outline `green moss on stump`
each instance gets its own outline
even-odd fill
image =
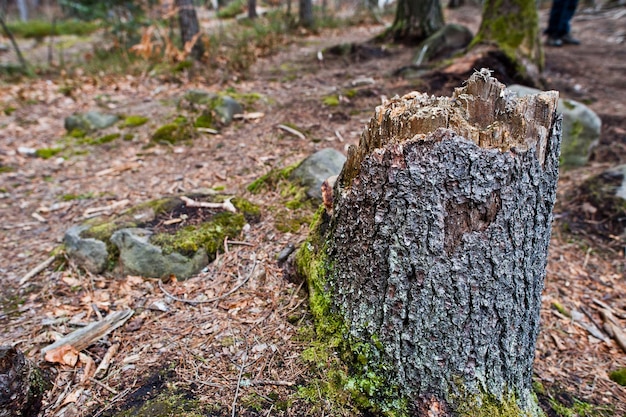
[[[363,409],[387,416],[408,416],[408,401],[399,395],[399,388],[389,378],[391,367],[382,358],[383,346],[375,335],[367,342],[357,340],[349,334],[349,329],[343,318],[334,307],[329,289],[330,283],[328,279],[333,269],[326,255],[326,229],[329,219],[322,205],[314,216],[308,239],[303,243],[296,256],[296,266],[298,273],[306,278],[309,291],[309,306],[315,322],[315,337],[310,347],[303,352],[302,358],[317,371],[318,377],[299,390],[299,396],[312,402],[319,401],[320,392],[337,415]]]

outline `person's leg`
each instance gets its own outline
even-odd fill
[[[568,0],[553,0],[549,18],[548,26],[545,32],[550,38],[558,38],[564,34],[560,32],[563,30],[562,24],[564,11]]]
[[[574,15],[578,4],[578,0],[567,0],[564,8],[562,14],[562,26],[560,29],[564,32],[560,35],[563,36],[570,34],[571,29],[570,22]]]

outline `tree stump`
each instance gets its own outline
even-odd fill
[[[19,351],[13,347],[5,346],[0,346],[0,417],[26,417],[37,416],[41,407],[41,403],[44,392],[49,388],[50,384],[42,372]]]
[[[476,73],[449,98],[413,93],[394,99],[378,107],[357,148],[349,149],[348,159],[334,187],[334,199],[321,214],[297,257],[299,271],[307,277],[312,311],[319,335],[334,338],[349,372],[342,388],[351,392],[358,403],[383,414],[427,416],[540,415],[531,386],[532,370],[558,172],[561,118],[556,116],[558,92],[547,92],[518,99],[484,69]]]

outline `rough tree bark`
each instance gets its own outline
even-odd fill
[[[44,393],[51,385],[44,375],[43,372],[27,359],[25,358],[23,354],[13,347],[5,346],[0,346],[0,417],[26,417],[37,416],[41,406],[42,397]]]
[[[399,0],[397,5],[395,19],[393,25],[385,32],[385,37],[391,37],[394,41],[417,44],[431,35],[444,26],[444,19],[442,9],[439,0]]]
[[[178,9],[179,22],[181,33],[181,37],[184,50],[190,42],[193,42],[193,46],[191,50],[191,56],[198,60],[202,58],[204,54],[204,48],[200,38],[199,37],[200,29],[196,11],[192,0],[176,0],[175,4]]]
[[[311,307],[319,335],[342,339],[334,342],[345,361],[350,375],[344,386],[362,404],[377,411],[423,416],[492,415],[536,416],[540,413],[531,389],[532,369],[558,171],[561,120],[555,115],[558,93],[549,92],[518,99],[484,69],[474,75],[449,98],[412,93],[378,107],[357,148],[353,147],[334,187],[334,199],[320,216],[297,256],[298,268],[308,279]]]

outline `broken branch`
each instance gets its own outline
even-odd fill
[[[180,196],[181,200],[189,207],[202,208],[221,209],[236,213],[237,211],[233,204],[231,202],[232,197],[227,199],[221,203],[199,202],[185,196]]]

